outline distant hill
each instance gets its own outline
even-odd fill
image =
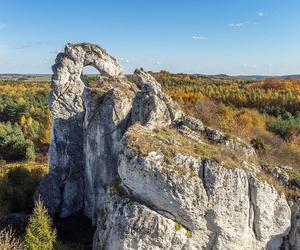
[[[225,74],[208,75],[202,74],[190,74],[193,75],[209,78],[212,79],[217,79],[228,80],[233,79],[254,80],[263,80],[267,78],[271,77],[279,79],[285,79],[289,78],[300,79],[300,74],[288,75],[277,76],[261,75],[237,75],[233,76]],[[49,74],[0,74],[0,80],[10,80],[14,81],[18,80],[29,81],[50,81],[51,79],[51,75]],[[87,74],[90,76],[97,76],[94,74]]]
[[[296,75],[291,75],[275,76],[258,75],[240,75],[236,77],[241,78],[247,80],[261,80],[271,77],[279,79],[285,79],[289,78],[300,79],[300,74],[294,74]]]

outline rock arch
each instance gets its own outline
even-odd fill
[[[66,45],[63,53],[59,53],[52,68],[53,72],[52,81],[52,92],[51,92],[49,105],[54,117],[66,119],[83,111],[82,96],[84,85],[81,79],[81,76],[84,66],[92,66],[98,70],[102,76],[118,77],[122,75],[122,70],[116,59],[108,54],[104,49],[96,45],[86,43],[76,44],[69,44]]]
[[[181,110],[162,91],[159,83],[151,76],[142,70],[135,70],[132,83],[123,74],[118,62],[103,49],[93,44],[81,43],[83,44],[67,44],[63,53],[59,53],[54,64],[51,90],[49,105],[52,112],[52,131],[49,152],[49,174],[42,182],[39,189],[39,193],[42,197],[46,206],[51,214],[59,213],[60,217],[67,217],[81,211],[95,222],[101,208],[106,201],[109,188],[118,180],[118,157],[123,135],[132,124],[138,122],[150,129],[169,125],[175,119],[181,116]],[[86,86],[81,78],[83,68],[90,65],[97,69],[102,76],[94,85]]]
[[[101,76],[116,78],[122,76],[122,70],[116,59],[108,54],[105,50],[98,46],[92,44],[82,43],[80,44],[67,44],[63,53],[59,53],[53,66],[52,89],[49,100],[49,106],[52,112],[53,119],[52,126],[52,136],[49,151],[49,165],[51,182],[54,190],[61,190],[61,192],[55,192],[52,198],[47,200],[53,204],[46,204],[52,214],[59,211],[61,217],[66,217],[83,209],[84,203],[84,193],[85,185],[84,180],[85,176],[84,169],[85,164],[84,151],[84,134],[86,130],[84,127],[85,111],[84,96],[88,89],[80,77],[85,66],[92,66],[98,70]]]

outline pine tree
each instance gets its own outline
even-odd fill
[[[47,210],[40,199],[36,203],[34,208],[33,213],[30,218],[28,225],[26,229],[25,240],[26,247],[30,250],[52,250],[54,247],[54,242],[55,244],[57,234],[55,229],[52,229],[52,223],[51,219],[48,214]]]

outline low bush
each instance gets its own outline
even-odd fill
[[[3,250],[24,250],[24,247],[22,241],[18,238],[15,235],[12,229],[10,228],[6,229],[4,229],[0,231],[0,249]]]
[[[251,140],[251,144],[255,150],[260,151],[264,151],[266,148],[265,142],[263,138],[259,137],[257,137]]]
[[[290,117],[286,119],[278,119],[268,122],[267,125],[268,130],[275,134],[279,135],[282,138],[289,141],[300,134],[300,117]]]
[[[30,170],[23,167],[17,167],[10,170],[0,178],[0,214],[25,211],[30,212],[33,206],[33,195],[41,179],[45,172],[43,169],[34,169]]]

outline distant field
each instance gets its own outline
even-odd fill
[[[50,81],[51,79],[51,75],[32,75],[14,74],[0,74],[0,80],[3,81],[14,81],[31,82],[43,82]]]

